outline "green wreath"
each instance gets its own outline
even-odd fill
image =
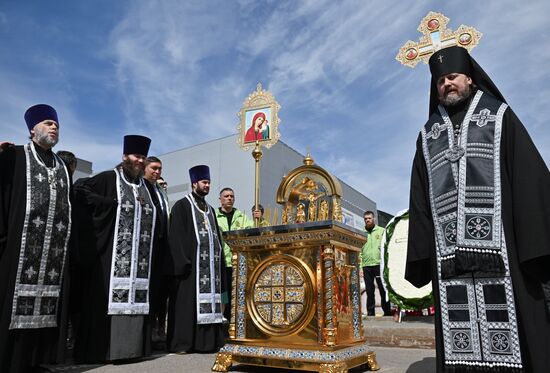
[[[388,267],[388,247],[397,224],[400,220],[409,218],[408,210],[405,210],[405,212],[394,217],[387,225],[385,229],[385,240],[383,244],[384,265],[383,274],[384,281],[387,289],[390,301],[401,309],[410,310],[415,310],[427,308],[434,304],[432,291],[431,293],[421,298],[405,298],[397,293],[389,281],[389,274],[390,270]]]

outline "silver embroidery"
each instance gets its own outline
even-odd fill
[[[25,216],[22,233],[19,260],[12,303],[11,319],[9,329],[43,328],[57,326],[57,311],[67,247],[71,226],[71,208],[68,184],[69,177],[61,159],[54,154],[54,164],[53,168],[49,168],[38,158],[33,142],[24,146],[24,151],[26,159],[26,201]],[[54,229],[59,226],[63,229]]]
[[[466,143],[465,154],[455,163],[450,163],[458,191],[457,209],[441,209],[454,194],[453,190],[435,196],[433,174],[434,170],[441,167],[440,163],[431,162],[430,145],[432,140],[426,136],[425,127],[421,131],[424,157],[428,169],[429,191],[436,233],[437,263],[439,282],[444,352],[444,363],[450,365],[522,367],[512,285],[501,219],[500,158],[499,146],[502,128],[502,120],[507,104],[500,104],[496,115],[490,115],[490,111],[472,115],[481,98],[479,90],[471,104],[462,126],[462,133],[456,145],[449,137],[448,144],[449,149]],[[441,278],[442,263],[454,259],[455,251],[462,252],[500,254],[505,266],[505,273],[500,277],[486,277],[474,276],[445,279]],[[467,185],[466,168],[469,157],[487,159],[492,163],[491,175],[495,185]],[[485,144],[475,140],[468,144],[470,116],[471,125],[484,131],[488,130],[493,133],[493,144]],[[489,294],[500,294],[502,299],[496,303],[491,303],[491,298],[485,299],[485,291]],[[452,125],[445,111],[440,108],[441,114],[449,129]],[[453,295],[449,300],[449,291],[458,289],[462,296]],[[488,208],[475,206],[489,201],[493,206]]]
[[[145,315],[149,313],[149,291],[150,269],[153,245],[153,233],[155,228],[156,210],[153,205],[151,196],[142,179],[138,185],[130,183],[119,169],[115,169],[118,204],[113,242],[110,277],[108,311],[108,315]]]

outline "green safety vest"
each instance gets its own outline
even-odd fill
[[[254,221],[247,217],[245,213],[235,208],[234,209],[234,213],[231,222],[231,230],[236,230],[250,228],[254,227]],[[221,212],[219,208],[216,208],[216,218],[221,232],[225,232],[229,231],[229,226],[227,221],[227,217]],[[222,236],[223,247],[225,259],[226,267],[231,268],[231,261],[232,253],[231,249],[227,243],[223,242],[223,238]]]

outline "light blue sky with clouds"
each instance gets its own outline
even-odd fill
[[[488,0],[484,1],[322,1],[239,1],[121,0],[59,1],[0,0],[0,139],[24,144],[28,134],[22,117],[26,108],[36,103],[49,103],[58,110],[61,127],[59,150],[66,149],[94,163],[94,171],[110,168],[120,160],[122,136],[133,132],[153,138],[151,154],[161,154],[235,133],[238,122],[237,113],[247,95],[261,82],[280,101],[281,139],[301,153],[309,149],[316,162],[377,202],[378,208],[393,213],[408,206],[410,170],[418,131],[427,118],[429,91],[429,71],[425,63],[412,70],[394,60],[400,46],[408,40],[419,40],[418,23],[430,11],[443,12],[450,20],[448,27],[455,30],[462,24],[476,27],[484,35],[472,54],[490,76],[529,131],[547,164],[550,160],[550,32],[548,27],[549,1]]]

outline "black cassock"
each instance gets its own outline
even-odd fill
[[[167,261],[167,270],[171,280],[171,286],[169,300],[167,342],[169,352],[209,352],[216,351],[224,345],[223,323],[215,323],[198,325],[196,306],[197,299],[196,282],[197,242],[194,223],[191,211],[192,207],[187,198],[182,198],[172,207],[170,219],[170,233],[169,237],[170,249]],[[216,231],[219,237],[219,230],[215,216],[212,215]],[[224,276],[221,276],[221,288],[223,293],[225,287]]]
[[[108,315],[108,298],[115,226],[118,203],[115,171],[106,171],[75,185],[75,208],[80,209],[75,224],[79,236],[78,251],[79,270],[81,274],[80,285],[80,316],[75,345],[75,359],[80,362],[98,362],[146,356],[151,354],[151,328],[149,315]]]
[[[25,154],[22,146],[16,146],[0,153],[0,312],[0,369],[1,373],[26,372],[30,367],[42,364],[50,364],[64,361],[65,347],[64,343],[57,343],[65,338],[60,335],[60,325],[65,329],[67,322],[67,313],[60,310],[67,310],[67,301],[61,297],[58,306],[58,327],[31,329],[9,329],[12,312],[12,305],[17,271],[20,254],[21,241],[25,216],[26,196],[26,165]],[[36,146],[36,151],[42,159],[53,160],[53,155]],[[69,266],[66,261],[65,270]]]
[[[517,316],[522,360],[525,372],[548,372],[550,368],[550,211],[550,174],[545,164],[524,127],[509,107],[504,114],[500,153],[501,161],[502,218],[508,253],[508,257],[513,285]],[[469,368],[461,367],[456,370],[443,364],[443,355],[441,309],[441,301],[439,291],[436,264],[434,224],[430,204],[428,172],[422,149],[422,141],[419,136],[412,170],[410,204],[409,234],[406,278],[418,288],[432,281],[436,307],[436,324],[437,372],[493,371],[497,372],[501,368]],[[459,122],[465,113],[458,113]],[[451,115],[454,124],[456,118]]]

